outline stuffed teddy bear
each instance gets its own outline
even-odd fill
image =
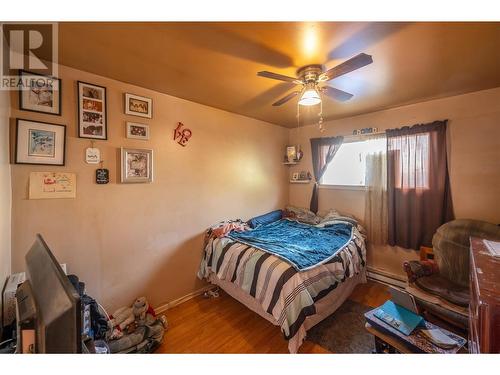
[[[136,323],[140,326],[145,325],[151,325],[155,321],[156,315],[153,308],[150,306],[145,297],[138,297],[134,303],[132,308]]]
[[[129,326],[135,322],[135,317],[133,313],[133,309],[130,307],[122,307],[118,309],[109,317],[110,319],[108,322],[109,329],[108,334],[108,339],[112,340],[117,339],[122,337],[124,333],[122,332]]]
[[[110,317],[110,324],[112,328],[116,327],[118,326],[120,330],[124,330],[127,326],[135,321],[135,318],[132,307],[122,307],[115,311]]]

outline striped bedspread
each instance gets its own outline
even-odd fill
[[[366,253],[364,238],[354,226],[351,239],[343,249],[327,262],[305,271],[298,271],[289,263],[267,252],[235,241],[227,237],[207,239],[198,275],[200,279],[209,277],[214,272],[219,279],[229,281],[235,284],[245,292],[257,300],[265,311],[273,316],[280,326],[285,338],[289,340],[297,333],[307,316],[316,314],[315,303],[339,286],[344,280],[359,273],[365,265]]]

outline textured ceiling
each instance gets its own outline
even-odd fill
[[[62,64],[218,108],[289,127],[296,126],[297,98],[280,107],[271,107],[272,103],[293,90],[295,85],[256,76],[257,71],[266,70],[292,76],[303,65],[316,63],[323,64],[328,69],[362,52],[373,55],[373,64],[330,81],[330,85],[355,95],[348,102],[337,102],[325,97],[323,104],[324,119],[335,119],[421,101],[500,86],[500,23],[313,23],[303,22],[271,23],[255,22],[251,23],[61,23],[59,27],[59,60]],[[301,112],[301,118],[308,123],[317,119],[318,107]]]

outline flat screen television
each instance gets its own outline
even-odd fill
[[[35,353],[82,353],[81,326],[81,308],[80,297],[62,269],[59,263],[52,253],[41,235],[37,234],[35,241],[25,258],[26,264],[26,279],[29,284],[31,297],[34,303],[35,314]]]

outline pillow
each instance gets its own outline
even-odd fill
[[[355,226],[359,225],[356,219],[356,218],[351,215],[344,214],[340,214],[337,210],[333,209],[332,209],[321,219],[320,224],[324,224],[330,222],[341,221],[348,222]]]
[[[339,212],[338,211],[334,209],[330,209],[330,210],[323,214],[323,212],[320,214],[317,215],[321,217],[321,221],[327,220],[328,219],[335,218],[341,216]]]
[[[271,223],[281,219],[283,214],[282,210],[276,210],[271,212],[252,218],[247,222],[250,227],[252,228],[256,228],[257,226]]]
[[[283,215],[284,217],[292,219],[304,223],[314,225],[318,224],[322,218],[319,217],[311,211],[305,208],[301,208],[292,206],[287,206]]]

